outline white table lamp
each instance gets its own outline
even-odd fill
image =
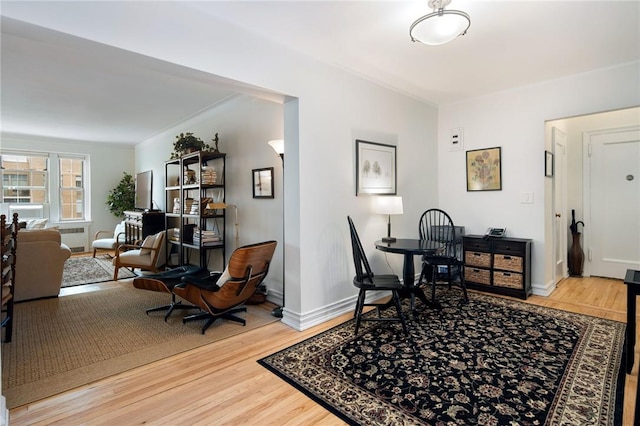
[[[383,237],[382,241],[387,243],[396,241],[396,237],[391,237],[391,227],[390,216],[393,214],[403,214],[403,205],[401,196],[380,196],[375,200],[374,209],[376,213],[380,214],[384,214],[388,215],[387,237]]]

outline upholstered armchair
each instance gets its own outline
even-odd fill
[[[158,273],[160,269],[166,262],[166,251],[165,236],[166,232],[164,230],[156,234],[147,236],[140,246],[129,244],[122,244],[117,247],[115,256],[113,260],[114,268],[114,281],[118,280],[118,272],[121,267],[127,267],[132,270],[137,269],[150,271]]]
[[[95,258],[97,250],[102,250],[115,251],[118,245],[125,243],[125,222],[123,221],[115,226],[114,231],[97,231],[94,237],[94,241],[92,242],[93,256]]]
[[[61,286],[65,261],[71,256],[71,249],[61,242],[61,233],[56,229],[21,229],[19,233],[19,243],[17,244],[15,301],[18,301],[58,296]]]

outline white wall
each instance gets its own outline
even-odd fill
[[[638,62],[615,68],[600,70],[503,92],[441,107],[438,126],[439,138],[439,156],[438,189],[440,206],[451,213],[455,222],[466,226],[467,233],[482,233],[488,226],[507,226],[509,236],[533,239],[533,254],[532,279],[535,293],[547,295],[552,285],[551,234],[545,231],[545,204],[552,205],[551,180],[544,177],[544,149],[551,150],[545,139],[545,121],[561,118],[640,105],[640,68]],[[465,150],[502,146],[502,191],[484,192],[467,192],[465,182]],[[453,152],[446,151],[450,128],[464,127],[464,150]],[[521,192],[534,192],[533,204],[520,204]]]
[[[105,203],[110,190],[117,186],[122,177],[124,172],[134,174],[134,147],[117,144],[74,141],[63,141],[38,137],[2,135],[2,149],[16,149],[43,152],[50,152],[80,154],[89,155],[89,161],[90,199],[90,212],[89,245],[93,238],[94,233],[99,230],[113,230],[117,222],[121,220],[110,213]]]

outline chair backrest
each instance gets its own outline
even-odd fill
[[[276,241],[267,241],[241,247],[235,250],[230,257],[227,270],[231,278],[223,284],[219,291],[213,292],[201,292],[202,300],[208,305],[212,312],[222,312],[245,302],[251,297],[268,274],[269,268],[277,243]]]
[[[422,214],[419,221],[419,239],[430,240],[440,242],[445,244],[445,248],[443,252],[438,255],[442,256],[455,257],[459,257],[459,248],[464,228],[460,227],[454,226],[453,222],[449,215],[444,211],[439,209],[429,209]]]
[[[116,241],[118,243],[123,243],[126,241],[125,236],[125,222],[123,219],[123,221],[117,224],[114,230],[114,234],[113,237]]]
[[[352,249],[357,282],[372,281],[373,274],[361,243],[356,229],[352,219],[348,216],[348,220],[351,238]]]

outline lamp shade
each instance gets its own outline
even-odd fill
[[[374,209],[375,213],[380,214],[384,214],[389,215],[394,214],[403,214],[403,205],[401,196],[381,196],[376,199],[374,203]]]
[[[280,155],[284,154],[284,140],[282,139],[275,139],[277,140],[272,140],[268,141],[268,143],[274,150],[278,155]]]
[[[466,33],[471,24],[469,15],[461,11],[455,10],[445,10],[443,7],[450,3],[450,0],[431,0],[428,4],[434,8],[434,12],[420,18],[413,23],[410,28],[410,36],[412,41],[416,41],[430,45],[440,45],[451,41],[461,35]]]

